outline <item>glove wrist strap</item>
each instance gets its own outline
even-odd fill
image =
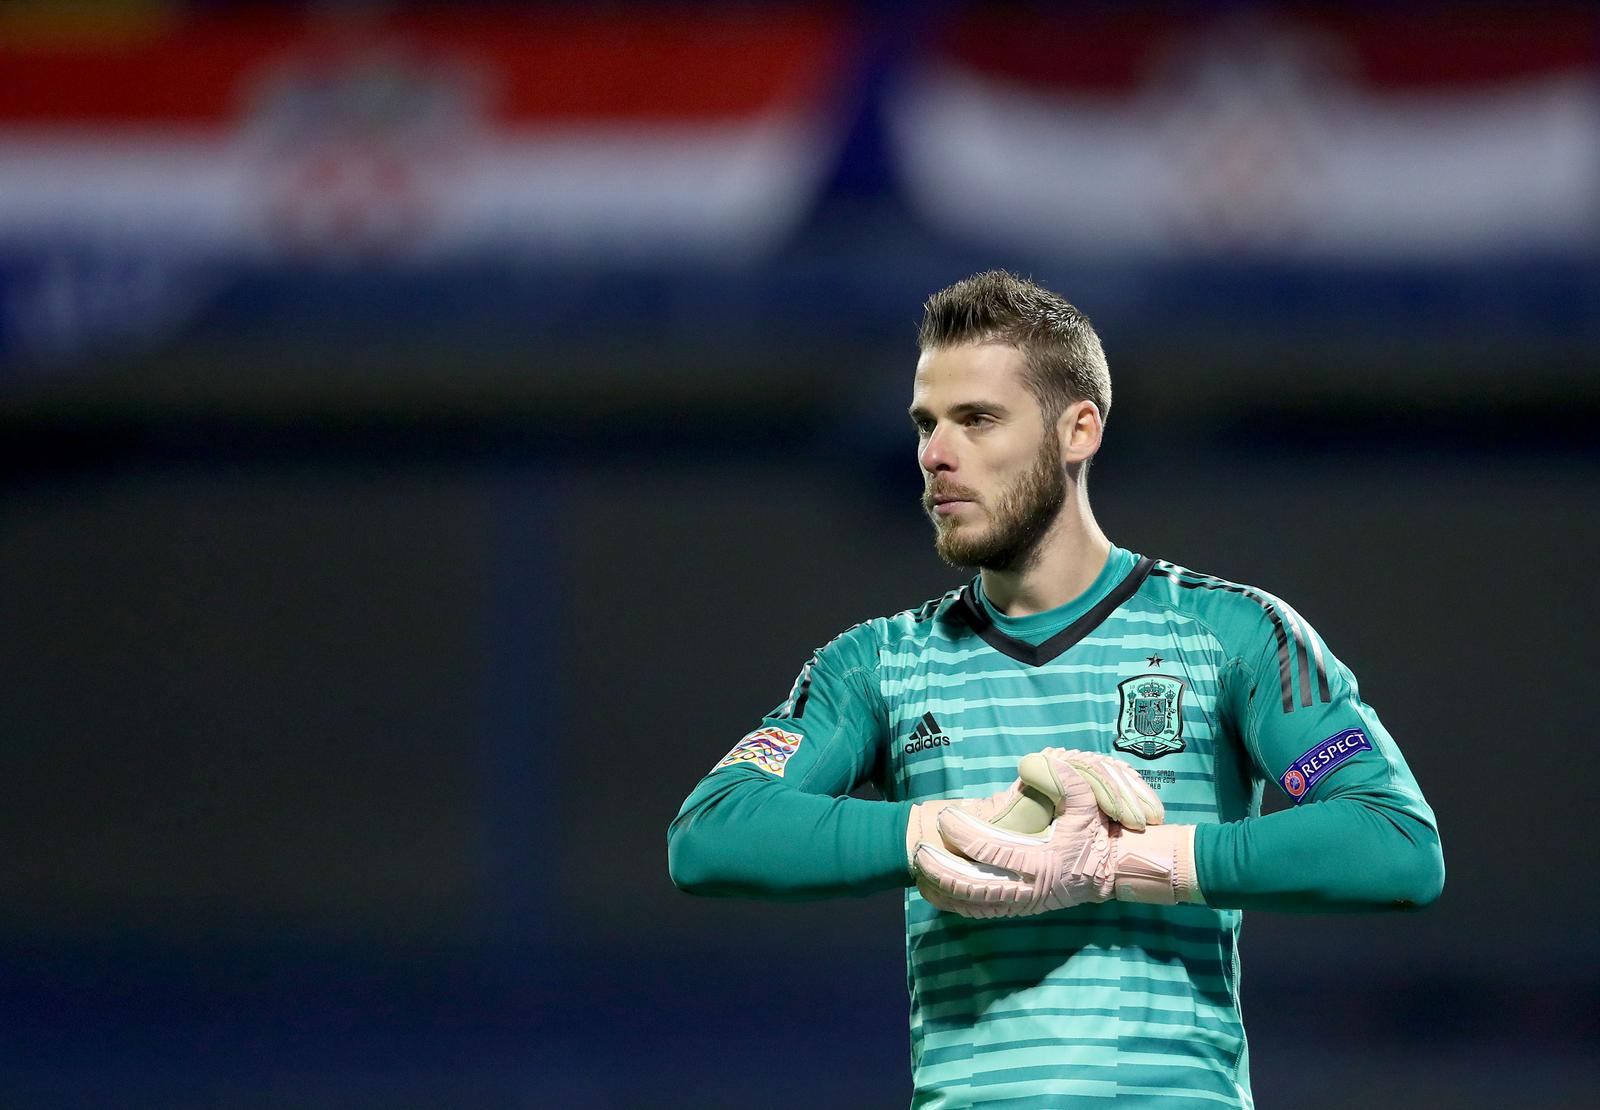
[[[945,806],[956,804],[951,800],[937,800],[914,804],[911,808],[908,821],[906,844],[909,873],[915,878],[916,866],[915,861],[918,844],[926,840],[940,846],[943,842],[937,828],[937,814]]]
[[[1123,831],[1116,837],[1115,898],[1120,901],[1168,905],[1204,902],[1195,871],[1194,848],[1195,825],[1152,825],[1142,832]]]

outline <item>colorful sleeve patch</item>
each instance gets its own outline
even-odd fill
[[[1280,778],[1280,785],[1297,805],[1322,778],[1359,752],[1373,750],[1373,745],[1361,729],[1348,729],[1321,741],[1295,760],[1293,764]]]
[[[785,765],[803,740],[803,736],[774,727],[765,727],[746,734],[713,769],[748,764],[779,777],[785,775]]]

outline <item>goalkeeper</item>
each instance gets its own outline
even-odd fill
[[[1237,999],[1241,910],[1383,910],[1423,906],[1438,897],[1445,874],[1435,820],[1401,754],[1345,667],[1298,612],[1270,594],[1112,545],[1090,512],[1086,479],[1112,399],[1104,355],[1090,323],[1060,296],[1008,274],[990,271],[936,293],[926,305],[910,410],[938,554],[979,573],[965,585],[908,611],[856,625],[813,654],[784,699],[697,784],[668,830],[669,870],[680,888],[701,895],[794,899],[904,891],[915,1106],[1056,1106],[1105,1098],[1175,1107],[1252,1106],[1246,1040]],[[1260,814],[1268,785],[1293,803],[1279,813]],[[846,796],[870,783],[884,802]]]

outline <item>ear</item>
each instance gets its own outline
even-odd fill
[[[1058,420],[1057,431],[1060,443],[1063,463],[1070,465],[1081,463],[1093,457],[1100,448],[1103,434],[1103,420],[1097,405],[1093,401],[1083,400],[1071,404],[1063,412]]]

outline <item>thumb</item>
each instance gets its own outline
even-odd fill
[[[1024,755],[1019,763],[1018,773],[1025,790],[1033,792],[1050,805],[1052,818],[1070,808],[1098,807],[1098,800],[1093,786],[1074,765],[1063,760],[1052,758],[1043,751]]]

